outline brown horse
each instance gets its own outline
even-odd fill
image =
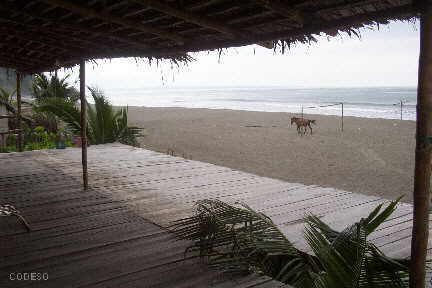
[[[311,129],[310,130],[311,135],[313,134],[313,130],[311,124],[315,124],[316,126],[316,120],[302,119],[303,118],[293,117],[291,119],[291,126],[294,122],[297,126],[297,130],[298,134],[303,135],[305,135],[307,131],[307,128]]]

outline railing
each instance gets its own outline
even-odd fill
[[[7,145],[5,136],[8,135],[14,134],[14,135],[18,136],[19,133],[22,133],[22,130],[18,129],[13,129],[15,130],[1,131],[0,132],[1,141],[0,144],[0,152],[7,152],[6,149]],[[17,150],[18,148],[18,138],[16,144],[17,146]]]

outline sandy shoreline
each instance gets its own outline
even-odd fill
[[[312,136],[308,135],[303,137],[298,136],[294,127],[289,126],[290,113],[256,112],[229,110],[129,107],[129,124],[145,127],[147,136],[141,139],[143,148],[164,152],[171,148],[178,155],[185,155],[190,158],[252,173],[293,182],[343,189],[349,191],[394,199],[405,193],[404,202],[412,202],[413,173],[414,169],[415,121],[407,121],[350,117],[344,117],[344,132],[340,132],[340,117],[334,116],[310,115],[306,117],[318,120]]]

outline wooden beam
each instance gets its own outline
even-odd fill
[[[142,48],[148,48],[148,46],[144,43],[130,39],[127,36],[113,35],[111,31],[101,31],[92,27],[81,25],[73,24],[63,21],[35,13],[36,12],[20,9],[20,6],[5,3],[1,6],[0,11],[1,18],[5,19],[7,16],[9,21],[13,21],[11,17],[7,15],[12,11],[19,10],[20,15],[33,18],[52,23],[52,27],[49,32],[60,33],[57,31],[67,32],[64,34],[69,36],[71,32],[80,32],[88,34],[93,38],[96,37],[105,37],[115,41],[120,42]],[[38,20],[38,22],[26,23],[24,24],[33,27],[40,30],[42,29],[46,31],[46,27],[41,27]],[[21,22],[16,24],[22,24]],[[94,47],[94,43],[92,43]]]
[[[425,279],[426,275],[425,270],[428,244],[429,224],[430,186],[432,151],[432,66],[432,5],[423,1],[421,10],[420,21],[420,50],[417,101],[416,143],[415,158],[414,193],[413,227],[412,231],[411,256],[410,287],[413,288],[425,287]]]
[[[257,3],[264,7],[268,9],[297,23],[298,23],[299,27],[303,27],[304,23],[304,19],[302,15],[298,9],[291,7],[284,3],[283,3],[279,0],[255,0]]]
[[[13,34],[17,35],[21,38],[40,43],[44,43],[48,46],[54,46],[53,48],[57,47],[57,49],[67,50],[69,51],[72,49],[85,49],[89,47],[97,48],[99,47],[110,48],[109,46],[102,43],[95,43],[86,39],[77,37],[70,35],[73,33],[60,33],[52,31],[46,27],[29,24],[22,22],[18,22],[12,18],[2,14],[2,16],[0,16],[0,20],[9,22],[13,23],[17,26],[14,27]],[[62,43],[57,43],[60,41],[52,40],[53,36],[55,38],[60,38]],[[1,30],[5,31],[12,34],[9,30],[0,26]],[[6,11],[0,8],[0,12]],[[75,32],[73,28],[69,32]],[[25,28],[21,27],[24,26]]]
[[[103,11],[99,11],[91,8],[84,7],[69,1],[59,0],[40,0],[46,3],[57,6],[70,11],[81,15],[96,18],[105,21],[109,23],[114,23],[126,27],[130,29],[161,36],[161,37],[175,41],[179,44],[183,44],[186,40],[174,33],[169,32],[165,31],[155,28],[144,25],[138,22],[131,21],[121,17],[113,15],[109,13]]]
[[[148,0],[135,0],[135,2],[143,3],[150,8],[158,11],[197,25],[203,27],[217,31],[221,33],[229,35],[233,37],[242,38],[246,38],[250,37],[252,33],[248,31],[233,28],[228,25],[204,16],[201,16],[187,10],[176,8],[162,1]],[[258,42],[257,44],[262,46],[266,48],[273,48],[273,45],[265,42]]]
[[[0,54],[0,61],[12,62],[22,66],[41,65],[46,64],[47,62],[43,60],[48,60],[46,59],[42,60],[30,59],[24,56],[22,57],[21,58],[19,54],[17,58],[17,55],[10,52],[11,50],[6,49],[2,48]],[[6,46],[8,45],[4,44],[2,44]],[[1,44],[0,47],[2,47]]]
[[[319,23],[306,23],[303,28],[291,29],[287,29],[271,33],[258,34],[254,34],[253,37],[241,39],[240,38],[202,41],[198,40],[182,45],[170,47],[155,47],[151,49],[123,49],[113,50],[91,49],[86,49],[83,54],[77,56],[73,55],[62,60],[66,65],[71,66],[79,64],[81,58],[90,59],[97,59],[123,57],[149,57],[168,58],[190,52],[195,52],[207,50],[212,50],[229,47],[239,47],[256,43],[263,41],[270,41],[282,39],[289,39],[293,40],[308,35],[318,34],[329,29],[346,29],[355,25],[360,26],[364,23],[373,23],[373,21],[383,21],[391,18],[402,17],[406,16],[407,19],[416,13],[411,3],[406,5],[382,11],[369,12],[361,15],[350,16],[330,21],[322,21]],[[33,65],[24,72],[36,73],[53,70],[55,66],[46,64],[48,65]],[[13,64],[8,67],[15,67]]]
[[[241,32],[228,26],[224,24],[204,16],[200,16],[189,11],[173,7],[162,1],[146,0],[135,0],[135,2],[141,3],[154,10],[161,12],[197,25],[211,29],[228,35],[237,36],[241,35]]]
[[[64,43],[60,43],[53,37],[43,37],[45,36],[40,34],[34,35],[31,33],[25,32],[16,29],[17,30],[11,31],[0,27],[0,34],[15,37],[22,40],[29,41],[42,44],[48,47],[50,47],[58,50],[70,52],[72,48],[73,49],[81,49],[79,50],[85,49],[85,47],[72,43],[68,42]]]
[[[81,143],[82,157],[83,179],[83,186],[84,190],[88,190],[88,180],[87,157],[87,103],[85,95],[85,88],[86,90],[85,81],[85,60],[81,60],[80,63],[79,77],[80,81],[80,92],[81,112],[80,110],[81,118]]]
[[[16,39],[14,40],[3,40],[0,46],[4,52],[7,48],[14,51],[10,56],[14,55],[14,58],[18,59],[20,55],[27,57],[33,55],[30,53],[38,53],[37,57],[33,56],[28,62],[38,63],[42,63],[46,62],[37,58],[42,58],[51,59],[63,54],[65,53],[55,53],[47,51],[47,46],[38,42],[34,42],[32,47],[26,47],[22,44],[18,44],[20,41],[17,43]],[[0,37],[4,36],[6,38],[7,34],[0,32]],[[18,48],[22,50],[21,53],[17,53]],[[19,36],[16,38],[22,40]],[[43,47],[34,47],[39,45]],[[25,40],[27,43],[31,41]]]
[[[19,152],[23,152],[23,140],[21,126],[21,102],[22,104],[21,97],[21,73],[18,71],[16,71],[16,88],[17,106],[16,123],[16,127],[18,131],[17,144],[17,149]]]
[[[219,49],[229,47],[239,47],[257,43],[261,41],[274,41],[280,39],[295,39],[304,35],[308,35],[317,34],[328,29],[344,29],[363,22],[370,22],[376,20],[387,19],[391,17],[397,17],[401,15],[411,15],[414,13],[412,5],[411,4],[387,10],[376,12],[372,12],[362,15],[358,15],[332,21],[327,21],[316,24],[308,24],[301,29],[288,29],[272,33],[256,35],[252,38],[244,39],[231,39],[204,41],[196,41],[185,45],[166,48],[157,48],[144,50],[116,51],[87,51],[83,57],[90,59],[116,58],[119,57],[149,57],[168,58],[185,53]],[[80,58],[71,57],[68,61],[69,65],[78,64]],[[31,72],[40,72],[45,70],[37,70]]]

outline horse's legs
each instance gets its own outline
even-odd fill
[[[312,132],[312,128],[310,124],[309,125],[310,130],[311,132],[311,136],[313,133]]]
[[[304,134],[303,126],[300,125],[299,128],[299,132],[300,136],[303,136]]]
[[[306,135],[307,133],[307,127],[305,126],[303,126],[303,135]]]

